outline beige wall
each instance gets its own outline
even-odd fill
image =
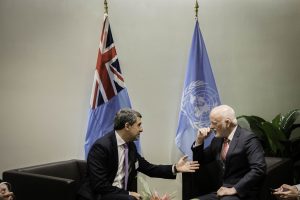
[[[103,15],[103,0],[0,0],[0,139],[0,173],[7,169],[22,167],[36,164],[75,158],[83,158],[83,149],[89,104],[89,100]],[[278,113],[300,107],[300,78],[300,0],[251,0],[246,1],[234,0],[200,0],[199,19],[201,28],[205,41],[222,102],[233,106],[239,114],[255,114],[270,119]],[[121,65],[133,106],[143,113],[144,131],[141,140],[145,157],[155,163],[166,163],[173,162],[174,139],[187,59],[194,25],[193,0],[148,0],[109,0],[109,12],[112,29]],[[151,185],[162,191],[178,191],[177,199],[180,199],[180,181],[149,180]]]

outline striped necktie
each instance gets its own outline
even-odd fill
[[[229,147],[229,142],[231,141],[227,138],[224,138],[222,149],[221,154],[221,158],[223,161],[226,160],[226,155],[228,151]]]

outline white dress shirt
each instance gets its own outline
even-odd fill
[[[228,137],[229,143],[229,145],[232,140],[237,128],[237,126],[235,126],[231,133],[230,133]]]
[[[115,130],[116,140],[117,140],[118,152],[118,170],[116,176],[112,185],[113,186],[115,186],[121,189],[123,188],[123,184],[125,176],[125,168],[124,164],[125,154],[125,150],[124,146],[125,142],[119,135]]]

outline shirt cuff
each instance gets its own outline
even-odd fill
[[[172,167],[172,172],[175,176],[178,172],[178,171],[176,167],[176,165],[175,163]]]
[[[298,192],[297,200],[300,200],[300,184],[294,186],[297,188]]]
[[[193,143],[192,147],[194,148],[202,145],[204,143],[200,144],[198,143],[197,140]]]

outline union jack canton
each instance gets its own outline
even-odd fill
[[[118,59],[117,54],[112,35],[110,27],[109,20],[107,15],[105,15],[100,42],[96,67],[94,78],[90,103],[92,109],[94,109],[102,104],[107,102],[125,88],[125,84],[124,79],[122,75]]]
[[[107,14],[105,14],[104,17],[103,27],[102,29],[95,72],[94,77],[90,103],[89,119],[88,124],[85,142],[85,156],[87,157],[89,151],[92,146],[97,139],[103,136],[109,132],[114,130],[114,118],[116,113],[122,108],[131,108],[131,104],[130,101],[121,71],[117,55]],[[137,146],[139,150],[139,145],[137,142]]]

